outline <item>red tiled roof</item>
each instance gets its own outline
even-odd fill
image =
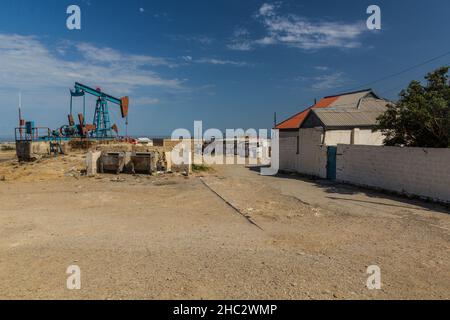
[[[309,108],[297,114],[281,123],[276,126],[276,129],[294,129],[299,128],[308,115],[311,109],[312,108]]]
[[[336,101],[337,101],[340,96],[336,96],[332,97],[329,97],[321,99],[313,108],[324,108],[328,107],[334,103]]]
[[[329,97],[322,99],[317,103],[313,106],[301,112],[286,120],[282,122],[276,126],[276,129],[284,130],[293,129],[299,129],[302,124],[310,113],[311,109],[321,108],[325,108],[330,106],[333,103],[340,97],[338,96],[334,96],[336,97]]]

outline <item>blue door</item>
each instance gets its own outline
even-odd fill
[[[327,179],[330,180],[336,180],[336,165],[337,151],[337,147],[335,146],[331,146],[327,148]]]

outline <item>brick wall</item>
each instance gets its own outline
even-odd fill
[[[282,137],[281,135],[280,140],[279,150],[280,164],[280,170],[284,171],[293,172],[297,172],[297,163],[298,159],[297,150],[297,137]]]
[[[292,132],[280,132],[280,171],[297,172],[303,174],[322,178],[326,178],[327,149],[326,146],[322,146],[322,131],[314,128],[310,128]]]
[[[338,145],[337,168],[337,177],[339,181],[360,185],[373,187],[405,194],[419,196],[450,203],[450,149],[410,148],[388,147],[353,145]]]
[[[309,129],[300,129],[300,151],[298,163],[298,172],[304,174],[308,175],[322,178],[326,178],[327,150],[326,146],[322,146],[322,141],[323,135],[322,130],[313,128]]]

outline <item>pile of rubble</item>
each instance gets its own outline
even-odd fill
[[[98,173],[110,173],[147,174],[152,175],[158,173],[168,173],[173,172],[177,173],[190,174],[192,169],[191,164],[181,165],[176,165],[171,162],[171,153],[177,142],[175,140],[171,146],[164,139],[162,145],[158,146],[115,142],[116,141],[73,141],[61,143],[61,151],[63,155],[74,154],[81,154],[86,155],[86,171],[87,175],[95,175]],[[16,143],[18,162],[35,162],[41,159],[50,157],[53,153],[51,151],[51,143],[47,141],[26,141]]]

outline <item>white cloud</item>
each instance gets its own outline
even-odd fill
[[[239,42],[236,42],[228,44],[227,47],[228,49],[238,51],[249,51],[253,49],[252,42],[248,41],[243,41]]]
[[[259,10],[259,14],[263,16],[270,16],[274,15],[275,6],[276,5],[272,4],[264,3]]]
[[[277,43],[308,50],[336,47],[341,48],[352,48],[360,46],[359,38],[366,29],[363,22],[352,23],[312,21],[306,18],[291,14],[287,15],[282,15],[278,14],[276,5],[263,4],[259,11],[258,19],[260,18],[266,29],[268,35],[257,42],[260,44],[273,44]]]
[[[10,34],[0,34],[0,87],[20,90],[37,91],[52,88],[71,87],[75,81],[84,82],[93,86],[98,85],[122,94],[127,94],[140,87],[159,87],[169,89],[181,89],[182,81],[175,79],[166,79],[142,66],[148,67],[160,65],[170,65],[166,60],[149,56],[125,54],[110,48],[99,48],[86,43],[76,44],[65,42],[66,50],[60,47],[53,50],[44,45],[38,38],[31,36],[25,36]],[[77,61],[64,59],[64,54],[71,45],[75,47],[80,57]]]
[[[297,82],[301,82],[304,84],[303,87],[308,87],[313,90],[327,90],[341,87],[348,84],[349,80],[343,72],[333,72],[335,73],[330,73],[317,76],[305,76],[301,75],[294,78],[292,80]]]
[[[261,39],[255,41],[255,43],[262,45],[268,45],[275,44],[276,42],[276,40],[274,38],[270,37],[265,37]]]
[[[333,74],[324,75],[313,78],[314,83],[312,84],[311,88],[315,90],[326,90],[341,87],[347,83],[348,81],[345,77],[345,75],[341,72],[331,73]]]
[[[135,55],[125,54],[121,53],[116,50],[109,48],[99,48],[93,45],[86,43],[79,43],[75,45],[76,49],[81,53],[86,60],[98,62],[113,63],[118,63],[136,67],[143,66],[162,66],[175,67],[176,65],[169,60],[164,58],[156,57],[145,55]]]
[[[316,69],[318,71],[328,71],[329,69],[329,67],[325,66],[315,66],[314,69]]]
[[[256,46],[265,46],[279,44],[306,50],[316,50],[326,48],[355,48],[361,46],[360,38],[367,29],[364,22],[347,23],[332,21],[314,21],[307,18],[292,14],[282,14],[278,13],[279,3],[272,4],[266,3],[261,6],[256,15],[256,19],[262,23],[265,29],[266,35],[258,40],[251,39],[249,32],[243,33],[238,29],[234,33],[227,47],[228,49],[246,51],[252,50]]]
[[[209,64],[218,65],[229,65],[236,66],[240,67],[245,66],[248,64],[245,62],[236,61],[228,60],[223,60],[211,58],[202,58],[194,61],[197,63]]]
[[[146,97],[139,97],[141,98],[133,99],[132,101],[133,105],[138,106],[143,106],[154,105],[160,103],[160,100],[156,98]]]
[[[205,36],[197,36],[192,38],[192,41],[195,41],[204,45],[210,45],[214,40],[212,38]]]
[[[139,7],[139,11],[142,13],[145,12],[145,9],[141,7],[140,9]]]
[[[248,30],[244,28],[238,28],[234,31],[233,35],[234,37],[238,37],[247,36],[250,34]]]
[[[214,41],[214,39],[210,37],[203,35],[170,35],[169,38],[176,41],[184,41],[189,42],[198,43],[205,46],[212,44]]]
[[[243,28],[237,28],[233,33],[229,43],[227,44],[227,48],[231,50],[242,51],[249,51],[253,49],[253,42],[250,38],[250,34],[248,30]]]
[[[201,64],[222,65],[228,65],[241,67],[249,65],[245,62],[239,61],[227,60],[212,58],[203,58],[195,59],[191,56],[187,55],[188,56],[182,56],[181,59],[185,61],[187,65],[192,63]]]

